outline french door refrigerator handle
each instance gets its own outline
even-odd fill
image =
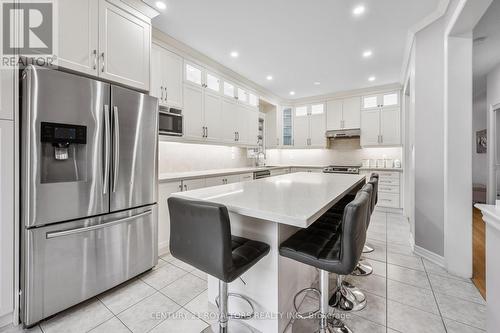
[[[49,239],[66,236],[74,234],[86,232],[105,228],[119,224],[123,223],[146,216],[151,214],[152,212],[151,210],[147,210],[147,211],[127,217],[101,224],[92,226],[73,229],[62,231],[52,232],[46,233],[46,238]]]
[[[118,182],[119,162],[119,141],[120,137],[119,128],[119,122],[118,118],[119,116],[118,111],[118,107],[114,105],[113,110],[113,124],[114,122],[113,129],[114,138],[113,157],[114,168],[113,171],[113,181],[112,192],[116,192],[117,182]]]
[[[110,142],[111,138],[110,137],[111,127],[110,129],[110,124],[109,105],[104,105],[104,144],[105,142],[104,150],[105,148],[104,155],[104,173],[103,190],[103,194],[107,194],[109,186],[110,160],[110,149],[111,151]]]

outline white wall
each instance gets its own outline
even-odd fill
[[[493,114],[490,114],[491,107],[500,103],[500,65],[498,65],[487,75],[487,94],[486,98],[487,100],[486,104],[488,117],[488,142],[491,143],[496,140],[495,137],[499,135],[497,132],[495,136],[495,124]],[[494,165],[495,163],[494,156],[494,152],[492,149],[488,149],[488,173],[489,179],[488,184],[493,184],[496,182],[496,178]],[[493,204],[495,203],[496,195],[494,188],[488,187],[487,195],[489,203]],[[489,145],[491,148],[491,144]]]
[[[414,129],[415,181],[415,245],[441,256],[444,254],[444,120],[444,32],[445,22],[441,19],[416,34],[415,43],[414,61],[415,83],[412,89],[415,100]]]
[[[359,139],[343,139],[334,141],[330,149],[268,149],[266,156],[268,165],[318,165],[323,166],[334,164],[361,164],[362,159],[375,159],[380,158],[397,159],[401,160],[402,150],[400,147],[382,148],[361,148],[359,145]]]
[[[214,169],[243,167],[252,166],[253,160],[247,158],[247,153],[246,149],[234,147],[199,144],[195,144],[172,142],[159,142],[159,174],[165,173],[191,171],[198,171]]]
[[[473,135],[472,139],[473,143],[472,156],[472,180],[474,184],[480,184],[487,185],[488,177],[488,173],[487,154],[478,154],[476,148],[476,132],[487,128],[487,95],[486,91],[483,91],[474,96],[473,103],[473,119],[472,123]]]

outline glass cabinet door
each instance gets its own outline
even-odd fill
[[[220,92],[220,79],[214,75],[210,73],[207,73],[206,78],[206,86],[207,88],[217,92]]]
[[[292,114],[293,110],[291,107],[285,107],[282,112],[283,116],[283,136],[282,141],[284,146],[292,146],[293,144],[293,125],[292,121],[293,113]]]
[[[193,65],[186,63],[185,66],[185,80],[191,83],[201,86],[202,82],[202,71],[200,68],[196,67]]]
[[[223,87],[223,91],[225,96],[234,98],[235,96],[235,89],[234,85],[226,81],[224,81]]]

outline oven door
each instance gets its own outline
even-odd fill
[[[173,113],[165,111],[159,111],[159,133],[163,135],[182,136],[183,134],[183,116],[180,114]]]

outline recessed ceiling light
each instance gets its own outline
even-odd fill
[[[230,56],[234,58],[238,58],[239,57],[239,53],[236,51],[232,51],[230,54]]]
[[[321,83],[317,81],[312,84],[319,86],[318,85],[322,84]]]
[[[376,77],[374,76],[370,76],[368,79],[368,81],[372,82],[376,80]]]
[[[273,76],[272,75],[268,75],[267,77],[266,75],[266,79],[269,81],[273,80]]]
[[[372,56],[373,54],[374,53],[370,50],[365,50],[367,51],[364,51],[362,55],[363,55],[364,58],[368,58]]]
[[[161,10],[165,10],[167,6],[166,5],[164,2],[160,1],[156,1],[155,4],[157,8]]]
[[[352,12],[354,16],[358,16],[362,15],[365,11],[366,10],[365,6],[361,5],[359,5],[355,7]]]
[[[295,94],[295,91],[291,91],[288,93],[292,96],[296,95]]]

